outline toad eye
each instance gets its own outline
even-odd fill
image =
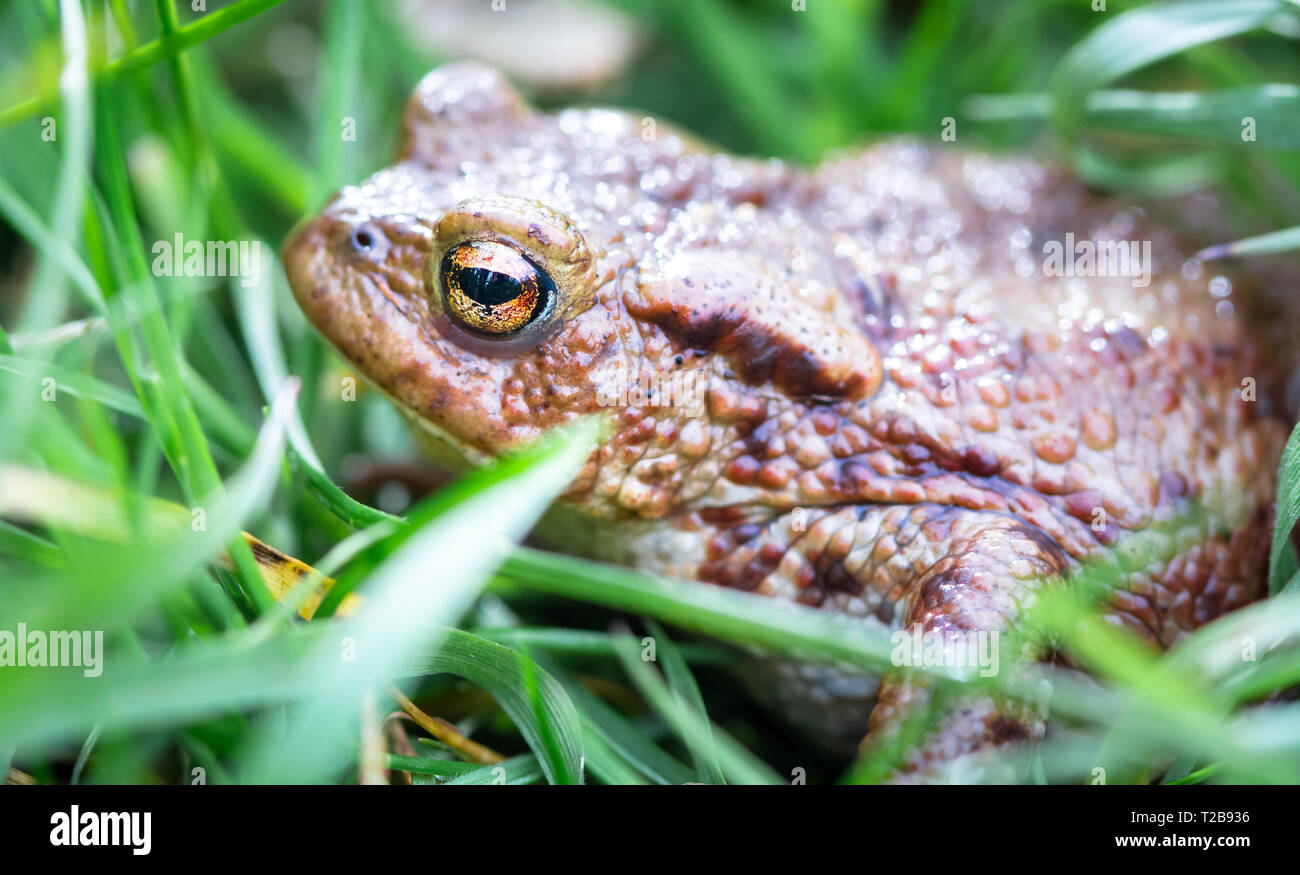
[[[555,289],[554,284],[547,273],[511,246],[492,241],[476,241],[459,244],[448,251],[440,263],[440,280],[448,313],[464,326],[483,334],[499,336],[518,331],[546,312],[551,305]]]

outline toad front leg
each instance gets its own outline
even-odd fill
[[[1066,563],[1063,554],[1043,533],[1013,518],[974,514],[946,532],[947,555],[912,580],[906,587],[905,628],[914,629],[926,647],[932,642],[949,653],[962,653],[979,633],[993,633],[991,640],[974,639],[982,656],[986,646],[998,647],[998,634],[1010,628],[1040,586],[1058,581]],[[951,767],[964,757],[1012,744],[1040,742],[1046,728],[1046,710],[1042,705],[975,695],[959,699],[941,713],[935,728],[904,756],[895,782],[907,782],[952,779]],[[872,750],[890,742],[909,716],[924,710],[932,692],[921,676],[898,673],[882,681],[863,749]]]
[[[1010,515],[925,504],[910,506],[854,506],[784,515],[762,526],[742,525],[725,530],[714,542],[714,557],[699,568],[700,578],[867,618],[897,629],[916,629],[924,642],[966,643],[973,632],[1001,633],[1014,624],[1037,589],[1060,579],[1067,560],[1058,547],[1038,529]],[[936,727],[905,755],[893,781],[940,780],[953,777],[948,769],[963,757],[1020,742],[1036,743],[1045,731],[1045,714],[1040,706],[968,696],[943,709]],[[900,672],[884,677],[863,745],[874,750],[892,741],[909,716],[917,713],[929,701],[930,691],[923,679]],[[786,708],[807,708],[818,697],[781,694]],[[791,715],[797,722],[807,724],[807,715]]]

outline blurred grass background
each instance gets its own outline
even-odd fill
[[[37,0],[0,7],[0,613],[0,628],[103,629],[109,650],[104,674],[0,669],[0,772],[42,782],[190,782],[200,767],[207,781],[374,781],[388,765],[418,781],[785,782],[800,768],[810,782],[880,778],[889,757],[852,767],[783,729],[741,697],[727,668],[735,652],[684,632],[879,668],[888,662],[889,639],[804,611],[523,549],[502,560],[497,537],[521,538],[582,457],[583,429],[429,495],[408,475],[415,450],[396,413],[371,391],[344,403],[337,388],[350,372],[299,317],[274,254],[290,227],[338,188],[392,162],[402,106],[414,83],[435,64],[483,45],[430,37],[450,13],[439,2],[209,2],[203,13],[171,0]],[[1300,240],[1300,6],[1287,0],[1155,4],[1078,2],[809,0],[803,12],[786,2],[616,0],[635,50],[606,73],[576,84],[539,81],[523,86],[541,106],[609,102],[664,117],[729,149],[813,163],[828,151],[899,131],[936,141],[950,121],[962,146],[1027,148],[1070,165],[1091,184],[1151,200],[1209,186],[1244,252],[1289,253]],[[1300,711],[1276,698],[1300,677],[1294,560],[1286,541],[1300,507],[1295,439],[1288,451],[1270,582],[1278,598],[1209,627],[1160,660],[1098,622],[1086,598],[1046,605],[1040,630],[1102,682],[1044,667],[1064,731],[1028,764],[1033,780],[1164,780],[1300,781]],[[263,240],[263,277],[252,287],[235,280],[154,276],[152,244],[179,233],[192,240]],[[339,579],[311,624],[274,605],[243,530]],[[530,41],[503,25],[478,32],[489,48],[527,57]],[[1007,672],[996,684],[1025,693],[1038,681]],[[639,657],[643,634],[656,640],[659,672]],[[380,720],[405,703],[386,681],[401,676],[409,718]],[[505,507],[506,529],[488,532],[481,521]],[[364,608],[344,611],[344,593],[364,593]],[[1242,661],[1242,637],[1254,640],[1260,658]],[[1242,117],[1256,119],[1256,139],[1242,141]],[[355,141],[340,137],[341,119],[355,119]]]

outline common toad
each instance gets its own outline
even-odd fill
[[[612,410],[614,427],[559,503],[556,540],[563,549],[859,617],[863,622],[951,637],[1013,625],[1035,592],[1133,532],[1152,531],[1196,502],[1211,512],[1169,535],[1170,559],[1126,571],[1109,600],[1109,619],[1166,648],[1206,621],[1262,596],[1275,468],[1286,430],[1254,386],[1262,371],[1230,279],[1197,260],[1143,210],[1094,195],[1062,173],[1026,157],[995,157],[899,139],[831,157],[812,170],[712,151],[666,125],[605,108],[536,113],[492,70],[465,62],[430,72],[409,101],[400,161],[343,192],[285,246],[286,268],[302,310],[330,342],[400,406],[446,456],[479,463],[583,415]],[[933,778],[961,755],[1043,736],[1045,717],[1037,708],[975,699],[954,707],[898,775]],[[925,695],[919,684],[887,676],[871,716],[869,744]]]

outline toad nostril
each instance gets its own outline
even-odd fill
[[[350,239],[352,248],[357,254],[371,256],[381,253],[385,241],[381,232],[367,222],[352,229]]]

